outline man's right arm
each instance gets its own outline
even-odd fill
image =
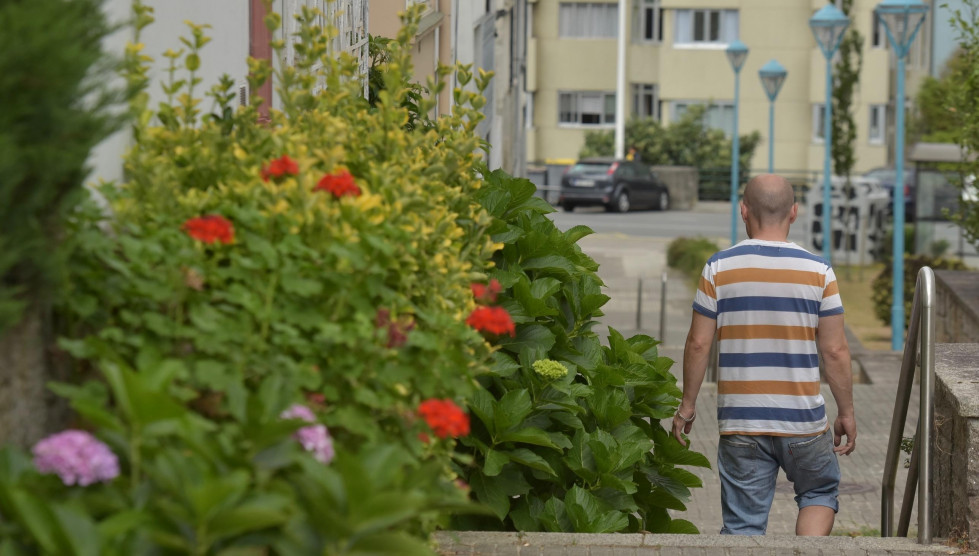
[[[839,454],[848,455],[854,450],[857,433],[852,393],[852,375],[850,354],[844,331],[844,318],[843,313],[819,318],[817,338],[820,355],[823,359],[826,378],[837,404],[838,415],[834,425],[834,443],[837,447],[833,450]],[[848,439],[846,444],[841,445],[843,435]]]

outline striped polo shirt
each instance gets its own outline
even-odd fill
[[[829,428],[821,390],[816,338],[819,318],[843,313],[835,273],[826,261],[793,243],[749,239],[713,255],[705,265],[693,306],[694,310],[716,321],[719,338],[718,421],[720,434],[803,436],[820,434]]]

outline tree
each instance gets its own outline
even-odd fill
[[[960,47],[959,56],[962,60],[953,67],[954,76],[950,78],[945,100],[954,125],[952,134],[963,153],[962,174],[963,178],[960,182],[961,187],[975,187],[975,178],[979,173],[979,0],[964,0],[963,9],[957,9],[951,19],[952,25],[957,30]],[[979,201],[974,200],[976,195],[963,195],[958,211],[953,217],[962,227],[966,238],[975,246],[979,246]]]
[[[950,104],[952,93],[966,77],[968,70],[967,62],[964,51],[958,50],[947,62],[938,78],[928,76],[922,82],[915,101],[916,113],[909,123],[909,133],[919,141],[957,143],[959,128],[955,112]]]
[[[86,175],[85,163],[91,149],[107,136],[117,122],[105,109],[114,98],[105,88],[107,69],[101,42],[111,31],[103,13],[101,0],[15,0],[0,3],[0,91],[4,106],[0,113],[0,209],[0,333],[19,321],[24,310],[37,297],[50,290],[50,283],[57,274],[55,251],[61,219],[85,193],[81,183]]]
[[[851,213],[849,205],[853,192],[850,177],[855,161],[854,143],[856,139],[857,128],[854,120],[853,107],[854,92],[859,82],[859,77],[862,66],[862,49],[863,37],[854,27],[850,27],[841,41],[838,56],[834,68],[832,98],[833,109],[831,122],[832,134],[831,152],[834,174],[845,177],[843,192],[845,206],[843,224],[848,230],[851,225]],[[841,10],[848,16],[852,10],[853,0],[842,0]],[[848,266],[850,250],[846,250]]]
[[[691,106],[678,121],[666,126],[653,119],[632,119],[626,123],[626,144],[636,148],[643,162],[653,165],[668,165],[693,166],[700,169],[730,167],[733,142],[720,130],[710,128],[703,122],[708,106]],[[584,146],[578,156],[612,156],[614,152],[613,131],[591,131],[586,133]],[[760,141],[760,134],[756,131],[740,137],[740,166],[747,173],[755,150]]]
[[[834,84],[832,97],[833,109],[831,125],[833,137],[831,155],[835,175],[849,176],[855,163],[854,144],[856,137],[856,127],[853,111],[853,94],[859,82],[859,77],[862,66],[862,50],[863,36],[852,26],[844,36],[839,47],[839,55],[834,66]],[[851,12],[853,0],[843,0],[841,10],[848,16]]]

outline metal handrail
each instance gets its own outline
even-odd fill
[[[881,518],[881,537],[894,536],[893,523],[894,487],[900,450],[908,409],[916,364],[921,367],[921,378],[919,387],[920,403],[918,422],[899,523],[898,536],[907,536],[914,495],[915,482],[918,488],[918,543],[927,545],[932,541],[931,520],[932,498],[932,429],[934,421],[934,403],[933,396],[935,380],[934,363],[934,345],[935,329],[934,322],[935,280],[932,268],[924,267],[918,273],[891,427],[882,483]]]

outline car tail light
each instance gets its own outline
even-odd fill
[[[911,192],[911,189],[909,185],[905,185],[904,188],[904,195],[906,196],[910,196]]]
[[[617,169],[619,164],[618,162],[614,162],[610,167],[607,172],[607,176],[608,175],[612,176]]]

